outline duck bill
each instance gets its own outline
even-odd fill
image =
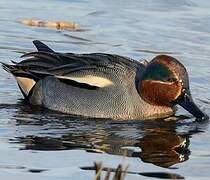
[[[190,113],[198,119],[200,120],[204,120],[209,119],[208,115],[207,115],[199,109],[197,105],[194,102],[190,94],[186,93],[183,95],[181,96],[183,97],[180,97],[177,103]]]

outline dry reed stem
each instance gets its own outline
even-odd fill
[[[95,172],[96,174],[95,176],[95,180],[100,180],[101,178],[101,172],[103,171],[107,171],[106,175],[105,176],[104,180],[109,180],[111,176],[111,172],[115,172],[115,173],[112,180],[124,180],[128,169],[129,165],[125,166],[125,169],[120,163],[117,168],[118,169],[113,170],[112,168],[104,168],[103,169],[102,164],[101,162],[99,163],[94,163]]]

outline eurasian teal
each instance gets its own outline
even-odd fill
[[[190,93],[188,75],[184,66],[177,60],[171,56],[163,55],[158,55],[146,65],[130,58],[112,54],[97,53],[85,54],[61,53],[55,52],[40,41],[33,41],[38,51],[29,53],[22,56],[23,60],[18,63],[13,61],[12,65],[2,63],[3,68],[14,75],[23,95],[30,105],[38,105],[53,110],[74,115],[78,115],[95,118],[106,118],[126,120],[131,119],[147,119],[168,117],[175,113],[175,105],[179,104],[197,118],[202,119],[207,117],[195,104],[192,99]]]

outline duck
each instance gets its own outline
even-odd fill
[[[19,62],[13,61],[9,64],[1,62],[3,69],[12,74],[15,78],[24,98],[30,106],[39,107],[68,114],[90,118],[99,118],[119,120],[141,120],[165,118],[174,115],[177,109],[177,105],[181,106],[194,116],[197,119],[206,119],[208,117],[193,101],[190,91],[188,74],[186,68],[174,57],[162,54],[155,57],[149,62],[143,63],[137,60],[115,54],[97,53],[81,54],[56,52],[39,40],[34,40],[33,43],[38,51],[26,53],[20,57],[23,59]]]

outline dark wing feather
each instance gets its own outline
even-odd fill
[[[55,65],[55,66],[60,64],[60,61],[62,61],[59,56],[56,53],[52,53],[39,51],[37,52],[33,52],[27,53],[21,56],[21,58],[32,57],[34,57],[42,60]],[[25,61],[21,61],[22,64]]]
[[[124,73],[125,72],[131,72],[135,71],[139,65],[144,66],[137,61],[133,60],[129,58],[117,55],[112,54],[98,53],[85,54],[63,53],[58,53],[53,51],[46,45],[41,42],[36,40],[32,43],[37,47],[38,51],[29,53],[23,55],[22,58],[26,58],[20,62],[13,65],[9,65],[9,69],[11,73],[25,74],[36,80],[41,79],[47,76],[71,76],[73,72],[85,72],[90,71],[95,72],[104,71],[100,73],[107,73],[107,69]],[[5,70],[8,70],[8,67],[6,65],[2,65]]]
[[[40,41],[38,40],[34,40],[33,43],[37,49],[38,51],[49,52],[55,52],[53,50],[46,45]]]
[[[121,56],[108,54],[98,53],[87,54],[59,53],[38,52],[35,52],[24,55],[23,57],[30,57],[17,64],[19,65],[26,66],[32,69],[40,70],[44,71],[43,70],[48,72],[62,75],[67,74],[74,71],[89,68],[93,69],[94,67],[96,70],[100,67],[116,69],[118,69],[122,71],[131,70],[137,67],[140,63],[136,61]]]

